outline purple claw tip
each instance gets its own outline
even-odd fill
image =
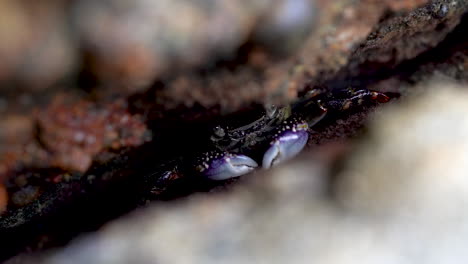
[[[292,124],[285,123],[280,131],[274,138],[269,147],[263,156],[262,167],[266,169],[278,164],[282,162],[290,159],[298,154],[305,146],[308,140],[308,127],[306,122],[295,120],[296,123]]]
[[[231,178],[237,177],[248,173],[258,167],[258,164],[254,160],[249,157],[245,155],[226,153],[228,152],[210,152],[212,153],[207,153],[205,159],[203,159],[197,167],[197,170],[205,177],[212,180],[225,180]]]

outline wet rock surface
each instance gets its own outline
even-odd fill
[[[200,195],[164,204],[155,204],[107,226],[95,234],[81,237],[62,250],[54,250],[30,262],[26,256],[23,260],[27,263],[215,263],[224,262],[237,263],[354,263],[357,257],[362,263],[457,263],[468,258],[463,246],[468,238],[465,209],[468,205],[468,181],[466,177],[468,156],[467,148],[468,116],[468,87],[433,81],[424,85],[426,93],[397,103],[373,115],[368,132],[353,144],[352,149],[344,149],[336,144],[328,144],[304,155],[289,164],[251,175],[229,191]]]
[[[166,175],[159,172],[172,168],[179,156],[189,155],[206,146],[211,127],[217,124],[250,120],[262,113],[264,104],[289,102],[317,86],[335,89],[351,86],[407,95],[421,93],[434,75],[443,80],[467,83],[467,1],[401,1],[397,0],[325,1],[288,0],[268,1],[152,1],[140,0],[130,4],[123,1],[51,1],[34,4],[18,1],[5,1],[0,9],[0,54],[5,58],[0,64],[0,177],[0,206],[1,260],[25,251],[34,251],[61,245],[83,232],[96,230],[103,224],[152,200],[170,200],[199,192],[230,190],[237,180],[217,183],[187,181],[177,171]],[[367,129],[365,121],[376,108],[368,106],[353,112],[331,115],[312,129],[309,148],[325,145],[305,160],[318,160],[313,164],[326,176],[330,161],[318,156],[348,155],[350,137],[362,135]],[[173,203],[162,203],[160,211],[171,210]],[[254,181],[241,188],[258,188]],[[325,217],[337,213],[323,208]],[[261,185],[269,186],[268,180],[261,180]]]

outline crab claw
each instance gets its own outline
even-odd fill
[[[306,121],[300,121],[296,119],[291,119],[284,123],[278,133],[274,136],[274,140],[270,144],[270,146],[263,156],[262,167],[266,169],[285,161],[290,159],[297,155],[305,146],[308,140],[308,126]]]
[[[258,167],[258,164],[252,159],[246,155],[234,154],[226,152],[209,152],[197,163],[200,163],[196,166],[196,170],[203,176],[209,179],[214,180],[225,180],[231,178],[237,177],[248,173]]]

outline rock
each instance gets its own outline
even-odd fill
[[[466,88],[432,79],[426,83],[421,84],[414,98],[392,108],[378,116],[371,127],[367,138],[359,143],[355,154],[347,160],[344,170],[337,176],[339,180],[336,189],[338,201],[345,209],[353,214],[371,221],[376,243],[385,244],[391,254],[401,257],[400,263],[455,263],[467,261],[468,255],[462,246],[468,241],[467,209],[468,203],[468,119],[468,94]],[[429,90],[422,94],[421,90]]]
[[[46,111],[39,120],[33,113],[39,109],[54,108],[53,103],[60,95],[55,88],[81,100],[78,90],[97,92],[96,104],[107,104],[108,97],[120,93],[131,96],[129,108],[135,113],[145,117],[148,123],[157,123],[171,110],[184,109],[174,115],[203,117],[238,111],[253,103],[284,103],[296,98],[300,92],[316,84],[331,81],[331,87],[339,86],[341,76],[359,76],[367,73],[366,65],[383,70],[412,58],[438,44],[459,21],[468,8],[467,1],[406,1],[388,0],[383,2],[370,0],[348,1],[277,0],[273,6],[262,0],[242,2],[223,1],[211,6],[209,1],[162,1],[157,3],[141,0],[129,4],[124,1],[69,1],[65,3],[49,0],[43,4],[29,5],[10,1],[3,2],[7,15],[3,16],[11,26],[0,28],[0,52],[5,58],[0,67],[0,83],[14,83],[27,93],[21,95],[12,92],[16,86],[4,85],[0,87],[0,115],[26,116],[33,125],[54,118],[55,111]],[[92,151],[83,151],[71,140],[59,140],[61,146],[46,146],[55,153],[71,153],[70,157],[47,157],[35,130],[30,130],[29,140],[12,144],[0,134],[0,154],[6,156],[4,149],[13,149],[14,156],[8,153],[8,158],[0,158],[0,173],[14,176],[16,167],[57,167],[85,171],[95,160],[96,153],[104,151],[108,144],[94,144]],[[92,74],[102,85],[90,84],[82,78],[61,90],[51,84],[77,73],[76,60],[82,61],[81,70]],[[272,50],[291,45],[279,40],[272,41],[273,36],[299,41],[302,45],[291,50],[284,59],[257,48],[240,47],[250,42],[254,46],[261,44]],[[147,89],[155,78],[163,78],[162,87]],[[71,134],[64,126],[57,126],[57,134]],[[91,110],[83,108],[83,120],[93,114]],[[0,127],[10,127],[9,119],[0,120]],[[40,88],[50,91],[37,96],[32,92]],[[463,60],[452,67],[458,69],[466,64]],[[39,17],[31,17],[34,10],[41,10]],[[204,110],[194,114],[194,108],[201,105]],[[287,11],[298,15],[293,20]],[[21,98],[27,98],[28,104],[24,106]],[[386,19],[381,19],[385,12],[390,12]],[[127,101],[127,97],[121,96],[117,100]],[[68,16],[71,23],[62,22]],[[214,108],[220,108],[218,112],[209,112]],[[458,70],[454,75],[460,75],[463,71]],[[22,156],[25,148],[29,152]],[[366,80],[359,79],[359,85]]]
[[[353,86],[400,93],[404,96],[412,92],[414,84],[440,71],[458,80],[467,80],[466,34],[468,2],[448,0],[384,0],[340,0],[214,1],[210,0],[188,1],[160,1],[138,0],[133,2],[101,0],[56,1],[52,0],[32,4],[21,1],[6,0],[0,4],[0,70],[0,126],[0,181],[6,185],[10,203],[0,219],[0,230],[12,235],[1,237],[14,250],[4,249],[4,254],[9,256],[21,248],[46,247],[55,243],[52,232],[61,233],[52,223],[49,229],[34,229],[48,234],[49,242],[37,244],[24,226],[42,226],[51,219],[61,222],[51,214],[64,210],[79,211],[64,206],[94,190],[98,193],[82,210],[87,211],[101,199],[112,201],[90,218],[93,228],[116,215],[104,209],[125,207],[130,211],[136,204],[129,201],[126,207],[101,192],[101,187],[128,180],[128,189],[139,185],[142,178],[175,157],[189,155],[203,145],[210,126],[225,120],[224,114],[239,113],[245,117],[259,113],[265,103],[286,104],[308,89],[322,85],[331,89]],[[324,128],[310,144],[337,141],[360,132],[367,111],[343,118],[343,124],[333,124]],[[57,240],[64,241],[89,226],[77,220],[75,225],[66,220],[70,233]],[[122,201],[131,196],[137,200],[148,198],[139,192],[126,190],[121,196],[118,188],[110,187]],[[39,185],[41,192],[23,192],[17,182],[25,177],[29,185]],[[340,206],[355,208],[372,208],[371,205],[355,205],[350,198],[349,204],[340,199]],[[62,94],[67,94],[74,103],[55,104]],[[369,217],[383,217],[384,213],[374,211]]]
[[[437,81],[433,79],[414,88],[419,91],[414,93],[411,100],[407,100],[401,105],[396,105],[376,118],[365,141],[361,142],[356,150],[359,155],[353,155],[347,161],[344,171],[339,175],[338,193],[339,201],[348,209],[362,213],[394,220],[393,217],[410,217],[412,224],[421,224],[441,220],[449,214],[463,216],[460,210],[468,205],[468,179],[466,175],[468,168],[468,112],[468,93],[460,87],[446,83],[432,84]]]
[[[62,81],[77,71],[78,57],[77,45],[73,40],[66,23],[66,4],[62,1],[49,0],[35,3],[30,3],[26,1],[15,1],[7,0],[0,3],[0,15],[2,19],[0,23],[0,56],[4,59],[0,63],[0,96],[4,93],[14,93],[16,89],[22,89],[34,92],[41,92],[54,86],[57,82]]]
[[[4,185],[0,185],[0,213],[1,213],[6,210],[6,209],[8,202],[8,194],[6,189]]]
[[[82,0],[73,5],[73,21],[77,31],[83,42],[83,46],[90,56],[91,70],[103,81],[134,89],[146,89],[153,82],[155,78],[170,74],[174,71],[181,71],[195,68],[214,62],[219,58],[231,57],[239,46],[245,42],[260,16],[269,9],[268,2],[263,0],[247,1],[153,1],[141,0],[135,1],[130,4],[126,1],[94,1]]]
[[[368,134],[360,140],[345,159],[341,170],[331,179],[331,172],[337,168],[327,167],[322,151],[305,154],[291,163],[260,173],[228,192],[202,195],[165,204],[156,204],[107,226],[98,232],[78,239],[65,248],[52,251],[42,257],[42,262],[38,262],[38,258],[20,257],[26,263],[274,263],[355,263],[357,259],[362,263],[462,263],[468,260],[468,254],[464,248],[468,240],[467,206],[468,200],[468,91],[454,85],[443,83],[426,85],[433,87],[429,91],[403,103],[395,105],[378,114],[370,126]]]

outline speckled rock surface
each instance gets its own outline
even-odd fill
[[[55,92],[63,90],[77,101],[85,97],[78,105],[98,104],[107,111],[114,107],[108,104],[109,96],[121,92],[120,100],[129,100],[129,108],[152,123],[161,121],[168,110],[183,109],[174,115],[184,116],[200,105],[203,110],[189,116],[211,117],[238,110],[253,103],[286,102],[295,98],[303,90],[325,82],[331,87],[370,83],[368,78],[380,78],[378,73],[392,68],[435,46],[452,30],[468,7],[466,1],[365,1],[309,1],[303,0],[277,1],[272,6],[261,0],[244,5],[240,2],[220,2],[208,9],[205,1],[192,2],[188,1],[152,3],[142,0],[127,6],[123,2],[89,1],[76,1],[70,6],[50,0],[45,6],[5,2],[12,25],[28,29],[32,23],[40,29],[53,32],[49,34],[23,30],[25,37],[4,38],[19,44],[11,45],[0,41],[0,51],[8,55],[2,63],[0,78],[5,85],[0,85],[0,113],[7,118],[0,121],[0,127],[19,126],[20,136],[11,143],[11,135],[0,133],[0,179],[17,172],[18,167],[31,167],[31,160],[36,160],[34,167],[49,167],[53,166],[85,172],[98,153],[106,152],[106,143],[91,151],[85,150],[70,161],[56,162],[57,158],[46,158],[48,150],[38,139],[42,138],[34,128],[38,124],[46,131],[58,128],[52,123],[42,122],[54,118],[58,109],[53,104],[61,95]],[[270,41],[270,35],[281,36],[292,41],[299,39],[302,45],[292,45],[288,56],[276,56],[280,40]],[[81,58],[82,75],[69,79],[62,85],[51,85],[69,72],[78,72],[75,61],[77,56]],[[31,19],[29,9],[44,10],[38,21]],[[76,149],[76,144],[69,140],[58,140],[63,143],[62,149]],[[50,43],[43,48],[54,49],[38,52],[34,43]],[[184,20],[172,20],[162,14],[179,14]],[[217,29],[228,23],[234,33]],[[67,14],[71,14],[70,23],[59,23]],[[44,108],[49,117],[32,113]],[[210,63],[224,56],[215,54],[232,54],[214,64]],[[83,118],[94,113],[84,107]],[[163,78],[156,86],[149,85],[158,78]],[[5,27],[3,35],[14,34]],[[41,63],[41,56],[47,57],[47,64]],[[120,27],[124,17],[128,23]],[[298,14],[293,20],[288,14]],[[102,128],[99,134],[107,133]],[[166,10],[161,12],[147,10]],[[45,71],[47,76],[38,72]],[[246,35],[252,35],[252,41]]]
[[[357,258],[362,263],[460,263],[468,260],[464,246],[468,240],[467,208],[468,204],[468,136],[468,87],[462,87],[445,82],[440,84],[433,80],[430,91],[391,106],[376,114],[367,134],[354,144],[351,154],[345,154],[339,169],[332,169],[333,151],[325,151],[337,147],[329,146],[305,154],[291,163],[266,172],[261,172],[227,192],[197,196],[164,204],[156,204],[108,225],[95,234],[81,237],[63,249],[51,251],[42,258],[42,263],[284,263],[355,263]],[[25,257],[16,259],[38,264],[37,259],[31,262]]]
[[[461,82],[468,82],[468,34],[468,1],[438,0],[333,0],[220,1],[204,0],[157,1],[141,0],[132,2],[99,0],[56,1],[48,0],[33,4],[22,1],[6,0],[0,4],[0,54],[5,59],[0,62],[0,217],[0,260],[21,252],[39,250],[63,244],[80,233],[95,230],[106,222],[134,209],[148,199],[164,200],[188,195],[198,190],[198,182],[176,187],[183,190],[167,194],[166,190],[179,176],[161,177],[153,173],[181,156],[192,154],[206,145],[210,128],[238,114],[240,124],[261,112],[265,103],[286,103],[316,86],[331,89],[352,87],[399,93],[403,97],[418,92],[415,86],[435,75],[447,76]],[[358,112],[334,116],[313,128],[309,147],[337,142],[345,149],[350,148],[348,139],[366,132],[365,122],[369,114],[379,108],[368,107]],[[157,197],[149,193],[156,189]],[[228,188],[230,182],[220,186]]]

